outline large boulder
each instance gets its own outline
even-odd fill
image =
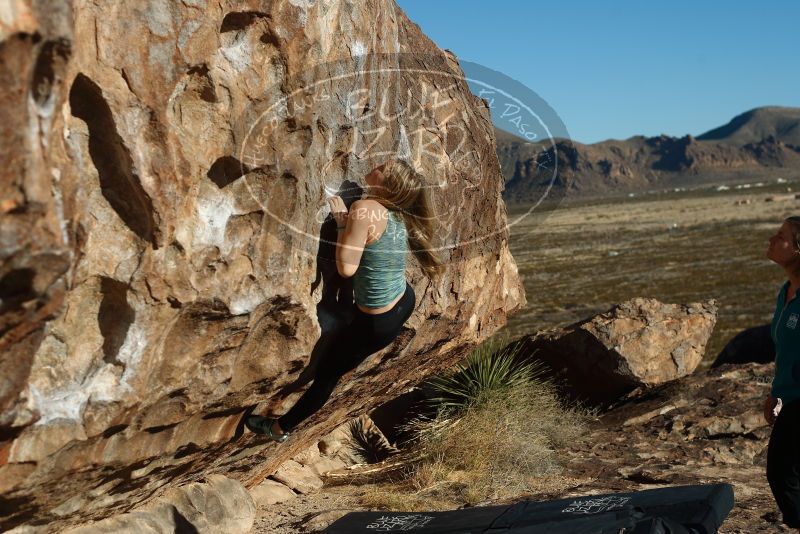
[[[507,315],[526,303],[509,245],[501,177],[487,103],[471,93],[455,57],[438,49],[392,0],[368,2],[286,0],[102,2],[11,0],[0,9],[0,80],[5,101],[0,112],[0,360],[0,531],[26,523],[58,529],[128,510],[178,486],[217,472],[253,488],[288,460],[345,421],[397,395],[426,376],[445,369],[505,324]],[[327,405],[295,430],[292,439],[280,445],[241,430],[245,412],[283,414],[304,391],[334,329],[346,323],[352,286],[338,276],[332,259],[336,232],[325,208],[331,193],[353,200],[363,176],[390,155],[405,156],[431,180],[440,251],[448,268],[434,284],[411,255],[407,275],[417,294],[417,308],[396,341],[344,377]]]
[[[651,298],[635,298],[615,306],[606,312],[564,327],[556,328],[521,337],[509,347],[518,350],[521,358],[527,360],[533,359],[542,361],[567,397],[593,404],[608,404],[639,388],[645,389],[692,373],[703,358],[705,348],[716,321],[716,301],[712,299],[703,303],[681,304],[666,304]]]

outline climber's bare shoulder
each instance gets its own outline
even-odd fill
[[[367,198],[368,199],[359,199],[352,203],[350,216],[353,224],[367,231],[366,244],[374,242],[386,226],[384,220],[388,209],[376,200]]]
[[[386,207],[376,200],[369,198],[355,200],[351,206],[351,210],[361,210],[362,213],[373,214],[381,214],[387,211]],[[368,220],[368,217],[363,217]]]

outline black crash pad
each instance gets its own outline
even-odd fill
[[[330,534],[350,534],[388,532],[411,532],[415,534],[540,533],[553,534],[708,534],[715,533],[734,506],[733,486],[725,483],[668,487],[633,492],[590,495],[544,502],[522,501],[511,505],[475,507],[441,512],[351,512],[330,525],[324,532]]]

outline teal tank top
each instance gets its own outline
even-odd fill
[[[378,239],[372,243],[365,245],[359,266],[354,275],[354,295],[356,303],[366,307],[377,308],[388,304],[405,291],[406,287],[405,271],[407,251],[407,234],[403,218],[392,210],[388,210],[388,215],[386,228]]]

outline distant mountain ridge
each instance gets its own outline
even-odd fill
[[[715,140],[742,145],[757,142],[772,136],[778,141],[800,147],[800,108],[770,106],[752,109],[735,117],[728,123],[698,136],[697,140]]]
[[[564,195],[603,195],[663,187],[684,186],[710,182],[724,182],[771,176],[800,177],[800,108],[769,106],[750,110],[735,117],[728,123],[697,136],[687,135],[679,138],[665,135],[650,137],[638,135],[625,140],[609,140],[591,144],[562,139],[531,143],[495,127],[496,149],[505,179],[504,199],[511,204],[534,201],[541,197],[543,188],[551,182]],[[554,160],[558,170],[553,182]]]

